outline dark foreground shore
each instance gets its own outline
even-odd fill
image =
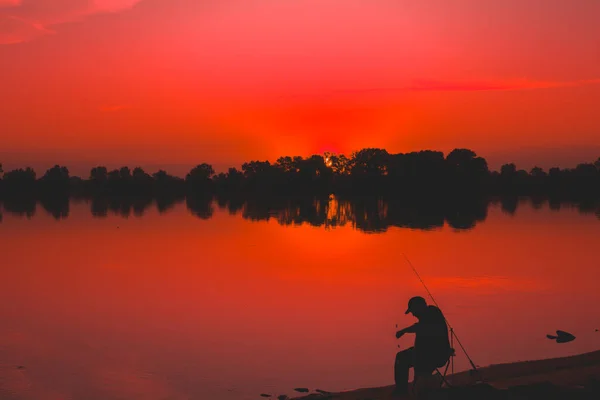
[[[600,399],[600,351],[596,351],[579,355],[559,358],[501,364],[484,367],[479,369],[483,382],[477,382],[477,377],[467,371],[447,377],[452,387],[431,390],[425,398],[430,399],[553,399]],[[347,400],[385,400],[392,399],[393,386],[359,389],[340,393],[322,394],[318,393],[296,398],[296,400],[311,400],[324,399]],[[436,382],[431,382],[434,387]]]

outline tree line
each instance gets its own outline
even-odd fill
[[[600,196],[600,157],[594,162],[582,163],[573,168],[551,168],[547,171],[537,166],[526,172],[512,163],[503,165],[499,171],[491,171],[486,160],[470,149],[456,149],[445,155],[441,152],[428,150],[416,152],[392,154],[383,149],[367,148],[352,153],[349,157],[342,154],[327,153],[308,157],[294,156],[279,157],[274,163],[267,161],[248,161],[239,168],[229,168],[227,172],[217,173],[210,164],[202,163],[191,169],[184,178],[173,176],[163,170],[150,174],[138,166],[132,170],[128,167],[110,170],[103,166],[92,167],[88,177],[71,176],[67,167],[58,165],[49,169],[40,177],[29,167],[4,172],[0,163],[0,197],[68,195],[77,196],[148,195],[165,198],[223,195],[234,196],[261,195],[320,195],[332,193],[347,195],[398,195],[406,197],[421,197],[425,195],[449,195],[472,194],[505,196],[522,195],[529,196],[542,195],[564,198],[575,198]]]

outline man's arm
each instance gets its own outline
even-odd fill
[[[396,333],[396,337],[399,338],[405,334],[408,333],[416,333],[419,327],[419,323],[418,322],[408,327],[401,330]]]

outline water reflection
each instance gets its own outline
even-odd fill
[[[439,199],[390,199],[370,197],[356,198],[339,198],[333,195],[324,198],[306,197],[263,197],[243,198],[194,195],[185,197],[122,196],[114,197],[97,197],[75,200],[87,202],[92,216],[99,218],[115,215],[125,218],[143,216],[149,208],[154,207],[162,214],[166,213],[179,203],[185,202],[187,208],[192,215],[204,220],[210,219],[217,208],[251,221],[268,221],[274,219],[282,226],[306,224],[317,227],[331,228],[349,226],[364,232],[384,232],[391,227],[395,227],[428,230],[442,227],[446,224],[456,230],[469,230],[485,220],[490,205],[500,204],[501,210],[508,215],[515,215],[520,205],[527,203],[536,211],[545,207],[557,212],[563,207],[576,207],[580,213],[595,216],[600,219],[600,200],[592,200],[568,203],[545,197],[506,197],[491,199],[473,197],[450,201]],[[69,217],[70,203],[74,200],[64,196],[48,196],[37,201],[28,197],[4,199],[2,208],[9,214],[30,218],[36,214],[38,204],[49,214],[58,220]]]
[[[330,228],[349,224],[359,230],[367,232],[384,232],[390,227],[398,227],[418,229],[430,229],[442,227],[446,223],[456,229],[469,229],[474,227],[477,222],[485,220],[488,203],[482,200],[468,201],[442,204],[431,201],[410,202],[397,200],[386,200],[379,198],[339,199],[332,196],[327,199],[281,199],[273,201],[256,200],[246,202],[243,207],[242,216],[247,219],[256,220],[268,220],[273,217],[282,225],[289,225],[307,223],[313,226],[319,226]]]
[[[599,292],[596,285],[600,278],[596,249],[600,228],[597,205],[557,203],[546,199],[515,199],[412,202],[386,199],[302,198],[241,199],[196,197],[185,198],[143,198],[45,199],[44,203],[8,201],[0,208],[6,218],[0,228],[0,241],[3,245],[0,290],[6,301],[0,303],[0,385],[17,399],[61,399],[111,400],[198,399],[253,400],[262,392],[295,395],[294,387],[324,388],[334,391],[393,384],[392,362],[399,346],[411,345],[411,338],[395,339],[396,325],[415,322],[404,314],[408,297],[427,294],[399,253],[407,253],[478,365],[571,355],[598,349]],[[577,340],[559,345],[545,337],[559,328],[575,335]],[[468,360],[459,352],[455,371],[468,369]],[[418,229],[388,229],[387,233],[366,235],[362,232],[380,232],[392,226]],[[585,316],[572,310],[586,310]]]

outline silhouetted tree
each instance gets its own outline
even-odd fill
[[[119,168],[119,175],[122,180],[130,180],[132,177],[130,169],[126,166]]]
[[[108,182],[110,183],[114,183],[119,181],[120,179],[120,174],[119,170],[115,169],[116,170],[110,170],[112,171],[108,172]]]
[[[376,178],[381,176],[387,174],[387,166],[389,158],[389,154],[385,149],[371,148],[367,148],[353,153],[349,162],[350,168],[350,173],[354,176],[359,177]]]
[[[277,192],[274,182],[276,182],[279,175],[277,168],[273,167],[269,161],[251,161],[246,163],[242,164],[242,171],[244,175],[245,182],[244,189],[245,192],[250,192],[266,194]]]
[[[4,173],[2,182],[5,190],[13,193],[17,193],[21,195],[26,194],[30,195],[34,193],[36,181],[36,174],[34,170],[28,167],[24,169],[21,168],[9,171]]]
[[[218,185],[220,190],[228,193],[235,192],[240,192],[243,187],[245,178],[243,172],[235,168],[229,168],[225,176],[220,175],[219,179],[215,179]]]
[[[501,176],[504,178],[513,178],[516,174],[517,169],[515,164],[513,163],[509,163],[511,164],[506,164],[502,165],[501,170]]]
[[[107,182],[108,178],[108,173],[107,168],[103,166],[98,166],[100,167],[95,167],[91,169],[90,174],[90,176],[89,180],[95,184],[104,184]]]
[[[272,173],[272,169],[271,165],[269,161],[250,161],[242,165],[242,170],[245,177],[249,179],[264,178],[268,177]]]
[[[67,168],[63,166],[55,165],[55,166],[47,170],[45,174],[41,177],[39,181],[43,190],[50,190],[64,192],[69,190],[70,184],[70,179],[69,172]]]
[[[296,157],[284,156],[286,157],[281,157],[276,160],[275,167],[279,168],[282,172],[287,174],[294,173],[298,172],[298,163],[301,159],[301,157]]]
[[[455,149],[446,156],[446,161],[448,165],[450,178],[455,190],[457,189],[463,191],[473,189],[482,190],[486,180],[489,176],[489,169],[486,161],[483,157],[478,157],[476,153],[468,149]]]
[[[541,168],[536,166],[531,169],[530,174],[533,178],[540,179],[542,179],[546,177],[547,175],[545,171]]]
[[[598,172],[596,167],[594,164],[586,163],[581,163],[583,164],[578,164],[574,172],[575,173],[577,177],[584,178],[595,178]]]
[[[349,161],[347,157],[343,154],[338,154],[329,152],[325,152],[324,155],[325,162],[328,167],[332,169],[333,173],[336,175],[345,175],[349,173]]]
[[[326,166],[325,160],[322,156],[314,155],[306,159],[301,158],[296,161],[297,175],[297,180],[295,183],[300,190],[304,193],[321,192],[329,188],[332,176],[332,170]]]
[[[21,169],[21,168],[13,170],[6,172],[3,176],[3,180],[8,183],[34,183],[36,178],[36,174],[34,170],[29,167],[25,169]]]
[[[134,191],[138,194],[142,194],[145,196],[151,193],[154,183],[152,176],[147,173],[140,167],[135,167],[131,175],[131,178]]]
[[[132,179],[136,182],[145,183],[152,180],[152,177],[148,174],[140,167],[135,167],[132,173]]]
[[[425,151],[417,152],[394,154],[389,156],[388,175],[392,193],[400,193],[404,196],[412,196],[423,193],[428,195],[432,195],[443,188],[446,182],[447,166],[443,152]]]
[[[592,163],[582,163],[571,169],[551,168],[548,173],[536,166],[528,172],[510,164],[503,165],[499,172],[489,170],[486,160],[469,149],[455,149],[446,156],[441,152],[431,151],[391,154],[384,149],[366,148],[355,152],[348,158],[342,154],[326,153],[322,155],[279,157],[273,165],[268,161],[251,161],[243,164],[241,170],[234,168],[217,174],[209,164],[199,164],[190,171],[184,179],[172,176],[163,170],[151,175],[138,166],[131,171],[127,166],[110,171],[102,166],[93,167],[87,180],[69,176],[68,168],[55,165],[37,181],[35,172],[30,168],[0,173],[0,196],[45,196],[66,193],[76,197],[95,196],[141,196],[139,208],[136,201],[129,201],[139,213],[151,196],[159,204],[168,205],[183,199],[186,194],[218,195],[220,205],[228,204],[228,209],[237,209],[246,196],[326,195],[333,193],[340,195],[398,196],[405,199],[434,197],[499,196],[509,197],[524,196],[548,197],[560,201],[568,200],[581,202],[585,199],[600,198],[600,158]],[[235,199],[233,208],[228,200]]]
[[[388,173],[389,154],[386,150],[375,148],[367,148],[353,153],[349,161],[348,166],[350,173],[352,183],[350,187],[356,192],[377,192],[379,188],[383,187],[386,182],[385,177]]]
[[[157,193],[160,193],[164,195],[172,195],[178,197],[185,193],[185,180],[181,178],[170,175],[164,170],[160,170],[152,175],[156,189]]]
[[[203,163],[195,167],[187,174],[185,179],[188,186],[190,190],[195,191],[201,191],[205,192],[210,190],[212,187],[211,183],[211,179],[215,173],[213,168],[210,164]]]

